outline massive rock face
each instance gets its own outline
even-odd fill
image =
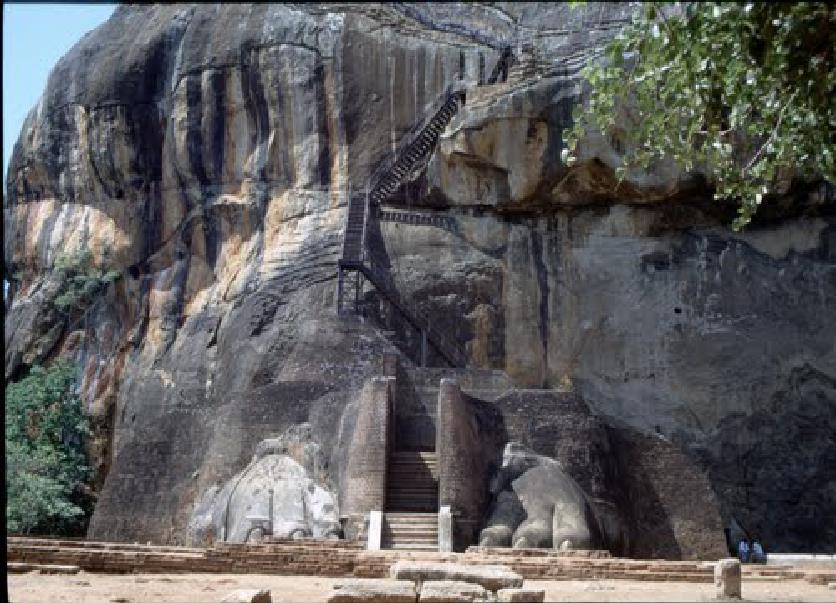
[[[374,260],[396,286],[466,348],[473,366],[504,369],[520,388],[572,387],[611,429],[613,446],[635,460],[633,473],[619,478],[659,489],[629,507],[663,514],[678,479],[661,458],[648,454],[660,439],[708,475],[726,523],[734,517],[772,550],[826,551],[836,546],[836,529],[828,515],[835,494],[833,434],[836,428],[836,221],[831,188],[792,188],[795,213],[776,211],[741,235],[730,231],[701,179],[659,164],[617,186],[611,169],[622,151],[618,141],[591,137],[582,144],[584,161],[569,171],[560,163],[560,134],[582,92],[574,70],[629,17],[623,5],[589,4],[575,11],[563,4],[491,4],[120,6],[108,22],[81,40],[57,65],[41,100],[28,116],[11,161],[4,204],[5,267],[14,278],[6,321],[6,377],[18,376],[31,363],[69,352],[83,369],[82,389],[96,430],[91,450],[99,470],[101,495],[88,534],[95,538],[183,542],[196,501],[245,469],[258,443],[306,421],[327,459],[325,470],[338,485],[351,418],[343,413],[386,351],[414,351],[414,340],[394,342],[371,320],[336,318],[334,310],[335,275],[349,190],[363,190],[371,174],[451,82],[489,73],[503,44],[529,42],[547,68],[536,77],[472,89],[424,170],[396,201],[402,207],[370,229]],[[83,321],[65,323],[51,311],[55,289],[49,269],[57,254],[87,241],[97,261],[124,274]],[[520,416],[515,439],[539,438],[536,410]],[[559,443],[546,452],[541,438],[535,452],[560,458]],[[682,548],[633,552],[686,556]],[[568,471],[587,492],[594,486]]]

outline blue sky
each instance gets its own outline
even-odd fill
[[[44,90],[50,72],[60,58],[86,33],[105,21],[114,11],[116,4],[12,4],[3,3],[3,188],[12,148],[19,135],[24,119]]]

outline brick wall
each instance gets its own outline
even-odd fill
[[[346,472],[342,495],[342,515],[366,516],[370,510],[383,510],[385,501],[387,461],[392,420],[392,397],[394,393],[394,377],[372,377],[365,385],[360,396],[354,432],[349,446]]]
[[[453,514],[453,550],[460,550],[475,542],[488,497],[488,467],[482,451],[481,438],[476,415],[463,395],[456,381],[442,378],[439,391],[436,448],[439,476],[439,505],[449,505]]]

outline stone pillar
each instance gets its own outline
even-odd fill
[[[453,547],[452,518],[451,511],[449,506],[442,506],[439,511],[438,518],[438,552],[453,552]]]
[[[728,599],[732,598],[737,599],[741,599],[741,564],[739,560],[735,558],[725,558],[717,561],[714,568],[714,580],[716,591],[715,595],[717,599]]]
[[[381,510],[372,510],[370,512],[367,545],[367,550],[371,550],[376,551],[381,549],[382,532],[383,514]]]
[[[342,506],[342,515],[365,518],[371,510],[383,511],[385,503],[387,463],[390,444],[393,418],[392,413],[395,379],[391,377],[374,377],[368,381],[361,392],[354,431],[348,452]]]
[[[382,375],[386,377],[397,377],[399,363],[399,359],[398,355],[394,353],[384,352],[381,357],[381,361]]]
[[[477,420],[454,379],[442,379],[440,385],[437,416],[436,449],[439,479],[439,506],[449,506],[453,519],[453,550],[462,550],[476,541],[475,531],[483,514],[487,499],[487,481],[485,461],[482,454],[480,437]]]

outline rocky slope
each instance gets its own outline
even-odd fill
[[[469,88],[466,105],[452,121],[426,167],[371,233],[374,260],[396,286],[464,346],[473,366],[505,370],[519,388],[571,387],[614,429],[671,442],[707,473],[724,518],[759,534],[769,549],[822,552],[836,547],[831,501],[836,499],[836,345],[836,212],[830,187],[796,186],[787,197],[799,211],[777,209],[743,235],[732,233],[701,179],[658,164],[616,188],[612,167],[620,155],[619,141],[591,137],[583,143],[584,160],[570,171],[560,164],[560,134],[582,92],[575,71],[628,17],[625,6],[589,3],[580,9],[548,4],[398,4],[386,5],[135,5],[119,7],[109,21],[83,38],[56,66],[41,100],[28,116],[11,160],[4,201],[4,267],[14,278],[6,319],[6,377],[16,377],[34,362],[69,352],[83,369],[82,387],[96,431],[92,447],[102,493],[89,531],[92,537],[184,542],[189,518],[202,493],[221,486],[249,464],[257,443],[304,422],[329,457],[325,470],[339,482],[343,412],[369,375],[376,374],[380,352],[398,347],[373,321],[337,319],[334,309],[336,267],[349,191],[363,190],[372,172],[454,80],[482,80],[499,56],[501,43],[533,44],[539,77],[513,77],[505,84]],[[57,254],[87,241],[98,262],[124,274],[84,319],[66,323],[51,309],[56,287],[49,269]]]

